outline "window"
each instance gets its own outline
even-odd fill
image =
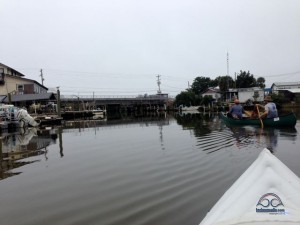
[[[24,85],[17,85],[17,91],[19,94],[23,94],[24,90]]]
[[[0,68],[0,84],[4,84],[4,68]]]

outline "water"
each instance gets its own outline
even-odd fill
[[[1,224],[20,225],[61,224],[65,225],[88,224],[114,225],[118,224],[127,225],[195,225],[199,224],[208,211],[222,195],[256,158],[261,150],[267,146],[272,152],[300,177],[299,127],[299,121],[294,129],[263,129],[251,127],[228,128],[215,115],[189,114],[174,117],[167,115],[131,118],[111,121],[97,121],[69,123],[62,128],[20,131],[13,134],[2,134],[2,161],[0,187],[0,212]]]

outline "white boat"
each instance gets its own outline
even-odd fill
[[[12,105],[1,104],[0,107],[0,128],[2,129],[6,129],[11,126],[16,128],[20,127],[24,127],[30,125],[34,127],[39,125],[39,124],[34,118],[29,115],[26,109],[19,108]]]
[[[290,169],[271,153],[268,149],[264,149],[260,154],[256,160],[225,193],[206,216],[200,224],[201,225],[235,225],[242,224],[261,225],[270,224],[275,225],[280,224],[291,225],[300,224],[300,180],[298,176],[293,173]]]
[[[97,109],[92,110],[93,115],[93,119],[100,119],[98,118],[103,119],[105,117],[106,111],[107,110],[103,110],[99,108]]]
[[[183,111],[196,111],[200,112],[198,110],[200,106],[188,106],[190,107],[184,106],[180,106],[180,110]]]

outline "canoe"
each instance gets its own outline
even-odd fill
[[[290,113],[288,114],[282,115],[278,117],[270,119],[263,119],[262,121],[264,125],[264,126],[271,127],[293,127],[296,125],[297,121],[297,119],[294,113]],[[231,125],[250,125],[261,126],[261,123],[259,119],[252,119],[244,117],[243,119],[237,120],[239,119],[228,118],[224,113],[220,113],[220,116],[221,118],[226,124]]]
[[[199,225],[227,225],[250,224],[257,225],[282,224],[291,225],[300,224],[300,178],[296,175],[267,149],[264,149],[252,164],[225,193],[207,214]]]

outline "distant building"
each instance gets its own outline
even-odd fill
[[[284,91],[288,91],[292,93],[300,93],[300,82],[275,82],[277,83],[273,83],[271,87],[273,93],[279,94],[277,93]]]
[[[272,84],[271,89],[272,93],[285,95],[284,96],[287,101],[289,101],[300,102],[300,82],[277,82]]]
[[[221,94],[219,88],[209,87],[211,88],[209,88],[204,92],[200,95],[202,95],[202,97],[208,96],[211,96],[213,100],[217,102],[218,101],[221,99]]]
[[[258,87],[249,87],[251,88],[247,88],[229,89],[226,93],[226,101],[231,102],[229,101],[233,101],[236,97],[237,98],[239,99],[241,103],[245,103],[250,100],[251,101],[256,101],[260,102],[264,100],[264,90]]]
[[[12,68],[0,63],[0,95],[5,95],[12,94],[16,95],[29,94],[34,94],[47,93],[48,88],[47,88],[41,84],[34,80],[33,80],[25,78],[23,77],[26,76]]]

